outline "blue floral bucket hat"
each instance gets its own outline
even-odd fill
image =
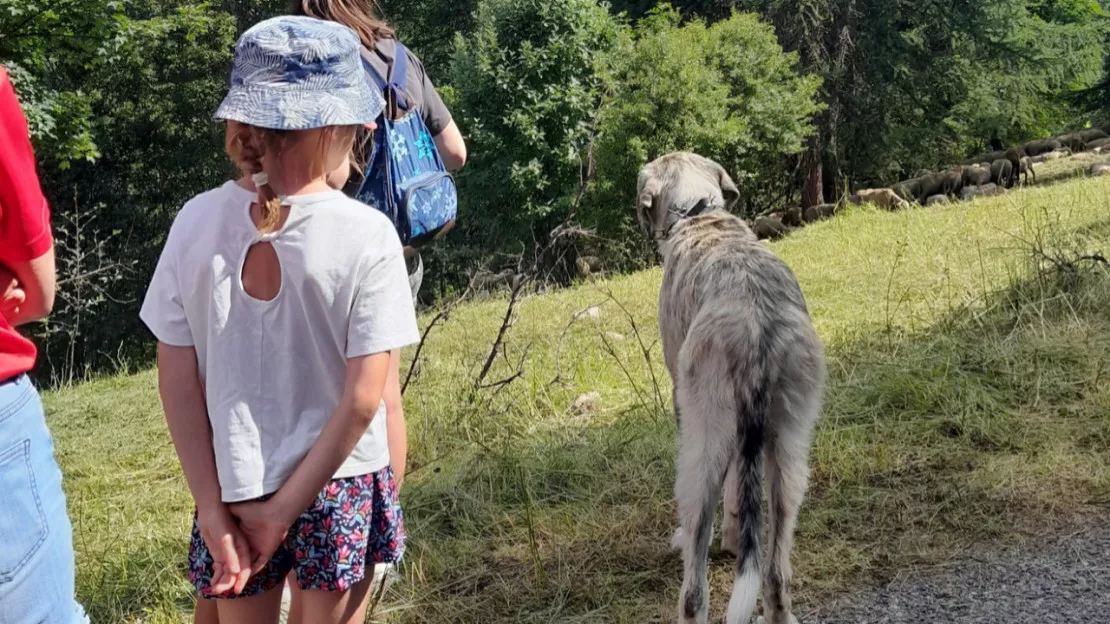
[[[360,57],[360,42],[353,30],[336,23],[302,16],[283,16],[260,22],[242,34],[237,44],[229,92],[215,114],[215,119],[235,121],[262,128],[281,130],[302,130],[341,125],[364,125],[378,119],[384,108],[384,98],[369,85]]]

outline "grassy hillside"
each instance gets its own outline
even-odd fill
[[[795,269],[828,350],[830,375],[826,409],[812,457],[813,486],[803,510],[794,562],[800,601],[957,552],[970,542],[1011,537],[1018,526],[1107,504],[1110,493],[1110,275],[1100,263],[1051,261],[1033,253],[1034,246],[1056,259],[1110,251],[1110,178],[1032,188],[973,203],[887,214],[861,208],[807,229],[771,246]],[[681,574],[678,558],[666,548],[674,521],[672,499],[674,426],[669,407],[670,386],[656,342],[655,303],[662,272],[655,270],[524,299],[483,387],[473,387],[506,311],[504,297],[464,306],[431,331],[416,378],[406,396],[413,469],[402,496],[411,537],[404,577],[377,613],[393,622],[671,622]],[[146,372],[52,393],[47,400],[75,523],[80,595],[96,622],[176,622],[184,620],[192,600],[184,572],[191,504],[158,407],[154,373]],[[724,606],[733,563],[719,556],[711,569],[714,609]]]

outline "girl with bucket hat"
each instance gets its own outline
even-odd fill
[[[197,508],[189,557],[189,577],[203,598],[217,599],[221,622],[271,624],[278,621],[283,579],[288,575],[296,581],[292,620],[342,624],[362,622],[374,564],[398,562],[404,551],[404,532],[389,459],[382,394],[391,367],[389,353],[419,340],[400,241],[389,219],[329,187],[327,178],[350,154],[356,130],[379,117],[384,103],[363,78],[357,35],[341,25],[303,17],[282,17],[259,23],[238,41],[230,90],[215,117],[239,124],[229,135],[229,152],[252,177],[257,194],[231,181],[188,202],[174,222],[143,306],[142,317],[159,341],[159,385],[170,431]]]

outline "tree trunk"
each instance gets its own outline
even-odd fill
[[[822,152],[822,144],[819,134],[814,134],[809,140],[803,156],[803,173],[805,177],[802,193],[802,209],[824,204],[824,194]]]

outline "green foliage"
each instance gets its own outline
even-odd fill
[[[1065,95],[1084,89],[1100,79],[1106,23],[1097,4],[1078,0],[988,0],[972,3],[956,0],[922,3],[912,0],[752,0],[743,4],[770,16],[787,48],[800,51],[804,67],[821,72],[825,82],[823,97],[830,110],[819,122],[826,164],[836,177],[845,176],[858,185],[890,184],[900,175],[961,160],[970,152],[983,149],[992,138],[1006,145],[1059,132],[1076,113]]]
[[[1075,113],[1068,104],[1068,95],[1097,81],[1102,73],[1104,31],[1099,25],[1089,19],[1084,22],[1069,17],[1069,24],[1030,18],[1011,34],[1007,43],[1016,51],[1012,62],[999,62],[980,56],[974,66],[964,68],[964,100],[952,108],[953,132],[960,137],[964,153],[977,149],[976,139],[997,132],[1006,144],[1047,136],[1067,125]]]
[[[1105,14],[1099,3],[1094,0],[1032,0],[1028,7],[1029,13],[1047,22],[1062,24],[1084,23],[1089,21],[1092,16],[1100,16]]]
[[[299,4],[299,0],[220,0],[219,5],[222,10],[235,18],[236,32],[241,33],[257,22],[280,15],[288,13],[294,4]],[[174,6],[182,4],[173,0],[154,0],[160,2],[164,2]]]
[[[675,0],[669,3],[684,15],[699,17],[713,21],[726,18],[742,3],[737,0]],[[625,11],[631,16],[637,18],[647,15],[662,4],[657,0],[615,0],[612,4],[614,11]]]
[[[448,76],[456,35],[468,35],[474,30],[479,0],[426,0],[415,2],[411,0],[380,0],[379,5],[389,24],[396,29],[399,39],[417,53],[438,87]]]
[[[812,474],[794,553],[797,604],[821,605],[831,596],[966,553],[967,545],[1019,538],[1026,524],[1086,513],[1110,491],[1110,385],[1106,381],[1110,336],[1110,273],[1090,262],[1039,273],[1029,260],[1075,250],[1106,253],[1110,227],[1110,178],[1028,189],[966,204],[889,213],[857,208],[770,245],[798,274],[830,363],[826,399],[810,460]],[[674,529],[675,420],[666,411],[670,396],[657,337],[655,296],[663,274],[657,269],[525,298],[490,379],[522,375],[515,382],[481,391],[477,406],[464,403],[505,315],[506,298],[463,304],[429,333],[416,380],[404,397],[411,457],[402,495],[409,540],[402,576],[371,620],[394,624],[645,623],[671,620],[682,577],[666,546]],[[74,527],[78,596],[96,623],[182,624],[196,597],[182,565],[194,505],[166,432],[154,374],[146,371],[47,394],[46,400]],[[731,558],[718,557],[708,570],[715,587],[729,588],[735,573]],[[597,392],[593,403],[577,399]]]
[[[109,358],[141,356],[149,345],[136,313],[170,223],[182,205],[191,197],[226,180],[234,171],[222,153],[222,127],[210,118],[226,90],[236,26],[232,17],[205,5],[181,7],[147,19],[124,21],[118,55],[91,70],[81,84],[89,98],[91,126],[101,156],[95,164],[79,161],[66,171],[48,166],[40,172],[54,211],[56,225],[82,223],[79,239],[74,231],[58,254],[87,255],[95,248],[102,257],[97,265],[71,269],[62,290],[54,327],[47,326],[44,342],[47,366],[64,362],[69,372],[102,367]],[[97,290],[100,302],[95,323],[80,322],[75,312],[89,308],[84,298],[93,292],[81,279],[86,272],[121,274],[119,278]],[[55,326],[59,323],[83,326],[79,333]],[[61,257],[62,267],[79,267],[73,258]]]
[[[692,151],[719,161],[732,175],[741,190],[742,199],[749,212],[767,205],[774,191],[790,183],[789,172],[783,173],[783,156],[797,153],[811,128],[810,117],[820,109],[814,98],[820,79],[797,73],[797,55],[783,52],[771,27],[751,14],[738,14],[708,27],[699,19],[679,28],[679,13],[668,7],[653,12],[637,26],[635,40],[613,52],[616,88],[603,111],[597,153],[598,184],[592,225],[605,226],[631,217],[626,205],[634,193],[637,173],[642,164],[671,151]]]
[[[602,100],[610,86],[604,63],[623,29],[595,0],[486,0],[480,4],[476,33],[470,38],[459,38],[451,72],[456,108],[455,115],[470,143],[471,160],[459,179],[461,198],[460,217],[468,241],[490,251],[532,240],[533,232],[545,232],[570,214],[585,183],[588,154]]]
[[[87,74],[113,57],[121,41],[121,30],[126,21],[122,14],[122,2],[98,0],[0,0],[0,62],[7,67],[25,110],[38,154],[65,168],[73,160],[93,160],[99,155],[91,133],[92,118],[88,94],[79,88]]]
[[[569,216],[603,235],[560,261],[573,266],[574,254],[600,256],[601,269],[625,269],[646,258],[628,209],[637,171],[644,162],[670,150],[695,150],[724,164],[740,186],[748,214],[794,200],[801,182],[823,164],[826,198],[832,199],[832,181],[848,180],[854,186],[886,185],[915,170],[950,163],[994,140],[1007,144],[1105,120],[1110,114],[1110,31],[1105,2],[1071,0],[675,0],[675,10],[649,0],[617,0],[612,8],[593,0],[379,0],[385,17],[422,59],[467,137],[472,160],[460,175],[461,227],[426,253],[428,290],[443,294],[457,288],[475,267],[505,262],[502,252],[530,252]],[[55,211],[63,289],[57,316],[41,333],[49,366],[61,362],[71,375],[122,356],[144,356],[148,338],[134,315],[170,221],[185,200],[234,173],[222,153],[221,127],[209,118],[223,94],[235,36],[256,21],[289,11],[292,0],[0,0],[0,60],[11,73],[31,127],[43,183]]]
[[[1104,122],[1110,118],[1110,55],[1107,55],[1104,61],[1104,76],[1101,81],[1090,87],[1074,94],[1073,100],[1081,109],[1089,114],[1096,120]]]

